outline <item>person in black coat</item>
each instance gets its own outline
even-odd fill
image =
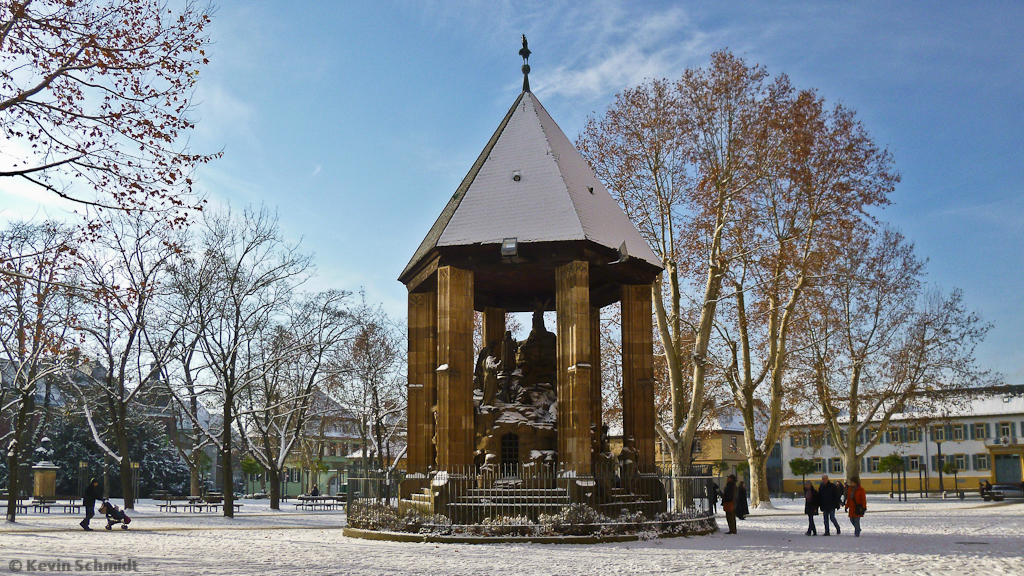
[[[97,478],[92,478],[86,487],[83,494],[83,506],[85,509],[85,518],[80,524],[84,530],[89,531],[93,530],[89,526],[91,520],[95,514],[94,506],[96,501],[102,497],[102,493]]]
[[[744,481],[739,481],[737,487],[736,515],[740,520],[744,520],[746,516],[750,514],[747,499],[748,495]]]
[[[728,475],[727,482],[722,494],[722,507],[725,512],[729,529],[728,534],[737,534],[736,523],[736,512],[735,508],[737,491],[736,488],[736,475]]]
[[[805,481],[804,489],[805,503],[804,513],[808,516],[809,523],[807,532],[804,534],[808,536],[817,535],[817,533],[813,517],[817,515],[819,507],[819,499],[817,490],[814,489],[812,481]]]
[[[841,507],[842,503],[842,497],[836,484],[831,483],[827,475],[823,475],[821,483],[818,488],[818,493],[820,508],[823,516],[824,532],[825,537],[830,535],[830,521],[835,527],[837,535],[841,534],[840,526],[835,517],[835,511]]]

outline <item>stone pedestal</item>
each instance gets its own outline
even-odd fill
[[[33,497],[51,499],[55,498],[56,492],[56,479],[59,468],[51,462],[47,461],[43,461],[32,467],[34,478]]]

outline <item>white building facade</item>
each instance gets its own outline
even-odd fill
[[[895,414],[882,434],[882,440],[865,454],[860,463],[862,484],[868,492],[888,492],[899,488],[898,482],[890,479],[890,474],[878,471],[881,458],[897,453],[903,460],[907,478],[907,490],[969,491],[976,490],[981,482],[1020,485],[1024,476],[1024,385],[979,389],[959,412],[944,416],[908,417]],[[793,459],[804,458],[814,462],[818,474],[828,474],[833,478],[845,479],[843,461],[821,424],[790,426],[782,439],[783,491],[800,492],[801,477],[793,474],[789,464]],[[857,439],[861,446],[878,431],[878,426],[869,426],[869,430]],[[954,476],[939,472],[944,463],[954,463],[958,471]]]

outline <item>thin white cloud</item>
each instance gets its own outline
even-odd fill
[[[1016,229],[1024,229],[1024,192],[1015,197],[1004,198],[991,202],[980,204],[957,206],[935,212],[932,216],[944,219],[949,218],[969,220],[985,226],[997,226]]]
[[[315,167],[315,168],[311,174],[311,178],[316,176],[321,172],[322,168],[323,167],[319,164],[318,163]]]
[[[575,100],[596,100],[606,98],[625,87],[638,84],[648,79],[677,76],[688,66],[704,60],[716,47],[717,37],[696,28],[685,10],[673,7],[638,19],[620,10],[608,10],[601,19],[590,23],[585,42],[577,41],[575,48],[578,56],[576,60],[543,75],[537,91],[546,95],[556,95]]]
[[[197,85],[195,96],[196,110],[192,117],[197,120],[195,132],[204,142],[213,144],[236,139],[229,136],[235,133],[252,144],[258,144],[250,123],[255,115],[255,107],[232,93],[222,83],[206,78]]]

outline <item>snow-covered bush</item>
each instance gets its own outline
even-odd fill
[[[575,503],[565,507],[557,514],[542,514],[537,518],[543,532],[555,535],[588,535],[600,532],[602,524],[610,523],[611,520],[585,504]]]
[[[526,516],[519,515],[509,517],[503,516],[499,516],[491,518],[486,518],[479,524],[472,527],[470,531],[475,534],[485,536],[527,536],[535,533],[537,525]]]
[[[657,532],[661,534],[674,535],[685,535],[691,533],[699,533],[717,530],[717,525],[714,517],[699,519],[694,519],[690,515],[683,513],[661,513],[654,519],[657,523]]]
[[[350,504],[347,520],[348,526],[359,529],[387,531],[405,531],[406,519],[398,514],[398,509],[383,502],[361,502],[357,501]]]
[[[410,533],[431,534],[450,534],[452,531],[451,524],[451,520],[442,514],[426,515],[419,511],[414,509],[406,510],[405,515],[401,518],[402,524],[397,530]]]
[[[602,527],[602,534],[632,534],[637,533],[645,529],[644,523],[648,520],[641,512],[630,513],[627,509],[623,508],[618,518],[612,519]]]

